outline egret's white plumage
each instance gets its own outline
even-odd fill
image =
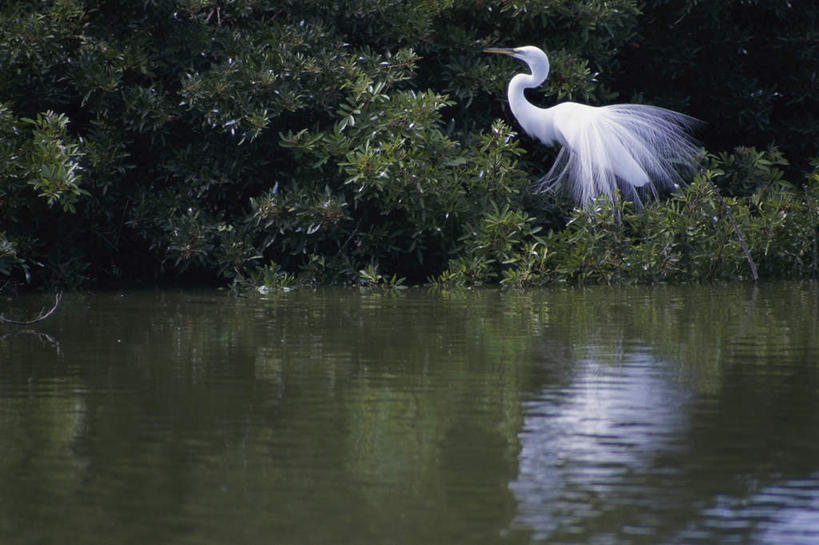
[[[529,66],[531,74],[516,74],[508,85],[508,99],[512,113],[526,133],[548,145],[559,143],[562,147],[553,166],[541,181],[540,188],[547,189],[564,180],[571,193],[580,204],[585,205],[595,196],[602,194],[614,199],[618,186],[623,196],[639,206],[641,202],[636,188],[645,188],[654,195],[656,187],[676,187],[682,180],[679,173],[693,170],[697,149],[687,132],[697,121],[689,116],[665,109],[646,105],[622,104],[599,107],[567,102],[545,109],[533,105],[525,97],[523,90],[540,86],[548,76],[550,66],[546,54],[536,46],[527,46],[511,49],[492,48],[484,52],[509,55],[524,62]]]

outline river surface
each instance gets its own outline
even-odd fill
[[[528,292],[406,290],[394,293],[331,290],[237,298],[221,292],[162,291],[67,294],[53,316],[31,327],[0,325],[0,544],[610,544],[819,544],[819,284],[560,289]],[[29,318],[53,301],[44,295],[0,299],[0,311],[9,318]]]

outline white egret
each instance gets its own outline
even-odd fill
[[[614,199],[618,186],[623,197],[641,206],[637,188],[646,188],[652,195],[656,195],[655,186],[675,188],[682,180],[680,172],[692,172],[698,150],[686,131],[698,123],[696,119],[674,111],[647,105],[621,104],[598,107],[566,101],[549,108],[539,108],[526,99],[523,90],[538,87],[548,78],[550,65],[547,55],[537,47],[526,46],[515,48],[491,48],[483,51],[511,56],[527,64],[532,74],[516,74],[508,85],[508,100],[512,113],[526,133],[547,145],[557,143],[562,146],[553,166],[540,182],[540,189],[547,190],[563,180],[578,203],[585,206],[594,197],[602,194]]]

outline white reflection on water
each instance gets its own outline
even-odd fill
[[[806,479],[792,479],[776,484],[765,486],[749,497],[722,495],[715,498],[714,502],[701,510],[696,518],[681,532],[676,541],[681,543],[697,541],[699,536],[707,536],[728,527],[740,525],[747,527],[754,526],[755,530],[749,540],[742,535],[722,535],[721,543],[750,543],[754,545],[782,544],[806,544],[819,543],[819,472],[811,477]]]
[[[766,487],[759,495],[759,501],[765,501],[767,495],[775,495],[780,502],[783,495],[791,498],[789,505],[781,509],[772,517],[770,522],[762,525],[763,530],[757,543],[819,543],[819,472],[811,479],[786,482],[779,486]]]
[[[533,529],[535,539],[543,539],[556,532],[580,533],[585,520],[601,517],[605,512],[622,505],[624,493],[635,509],[643,502],[648,509],[656,499],[627,488],[635,483],[633,475],[652,470],[652,461],[657,455],[674,449],[687,425],[686,405],[690,396],[687,390],[677,382],[671,368],[644,353],[629,354],[620,364],[600,364],[590,360],[576,362],[569,383],[548,385],[538,397],[527,404],[525,421],[520,435],[521,447],[518,478],[509,485],[519,502],[517,522]]]

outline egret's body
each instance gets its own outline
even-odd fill
[[[641,200],[635,189],[644,187],[653,193],[655,187],[675,187],[681,180],[679,172],[692,170],[697,151],[686,130],[697,121],[685,115],[653,106],[626,104],[598,107],[570,102],[565,102],[549,108],[536,107],[525,98],[524,90],[540,86],[548,78],[549,62],[545,53],[537,47],[528,46],[512,49],[487,49],[486,52],[506,54],[523,61],[529,66],[532,74],[516,74],[508,85],[508,99],[512,113],[526,133],[547,145],[560,144],[562,147],[553,166],[542,181],[542,188],[548,188],[561,181],[565,181],[576,200],[584,206],[595,196],[602,194],[614,199],[618,186],[624,196],[639,205]]]

